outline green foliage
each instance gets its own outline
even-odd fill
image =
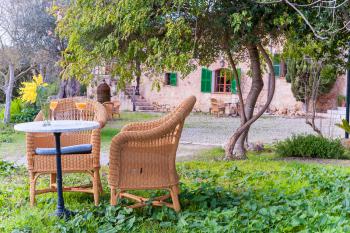
[[[11,115],[11,122],[13,119],[13,115],[18,114],[20,113],[23,107],[23,104],[21,100],[19,99],[15,99],[11,101],[10,113]],[[0,115],[0,120],[3,120],[4,119],[5,109],[4,107],[2,110],[1,108]]]
[[[0,144],[3,143],[9,143],[13,141],[13,135],[16,133],[11,125],[7,125],[2,123],[0,123]]]
[[[54,81],[56,82],[48,83],[48,85],[44,88],[46,88],[47,94],[47,96],[56,96],[58,94],[59,90],[59,81]]]
[[[278,142],[276,146],[276,151],[280,156],[287,157],[303,157],[320,158],[335,159],[344,158],[344,154],[345,150],[341,144],[340,140],[335,140],[313,135],[295,135],[289,138],[284,141]]]
[[[289,163],[271,160],[267,160],[258,156],[248,161],[222,162],[212,162],[196,161],[177,164],[181,179],[181,191],[180,196],[182,211],[178,214],[167,208],[146,207],[136,210],[126,209],[119,206],[113,207],[109,205],[109,191],[106,185],[106,176],[102,176],[105,191],[100,206],[94,208],[92,199],[89,194],[65,193],[66,206],[78,213],[67,221],[49,215],[56,208],[56,194],[45,194],[37,197],[37,207],[31,208],[28,204],[28,187],[25,170],[23,169],[10,176],[0,176],[3,182],[0,183],[0,232],[137,232],[166,232],[170,233],[185,232],[316,232],[348,232],[350,228],[348,217],[350,206],[349,202],[350,190],[349,170],[345,168],[333,167],[326,167],[319,165],[305,165],[298,163]],[[81,180],[81,176],[64,176],[66,182],[72,181],[73,177],[77,180]],[[48,185],[48,180],[40,181],[41,185]],[[137,193],[145,196],[150,192]],[[103,168],[102,175],[107,171]]]
[[[16,166],[12,163],[6,161],[0,160],[0,176],[7,176],[11,174],[16,170]]]
[[[292,84],[292,90],[293,94],[298,101],[306,102],[311,98],[314,78],[315,76],[315,70],[320,69],[316,77],[319,77],[320,82],[319,82],[317,95],[320,95],[329,93],[334,85],[338,76],[343,73],[346,66],[345,62],[344,53],[347,39],[346,35],[343,36],[333,37],[328,40],[322,41],[315,39],[312,34],[304,36],[301,36],[294,32],[290,32],[287,38],[287,42],[284,47],[284,52],[283,56],[287,61],[287,73],[286,80]],[[315,68],[317,64],[320,68]]]
[[[344,102],[346,101],[346,97],[343,95],[338,95],[337,98],[337,105],[339,106],[343,106]]]
[[[68,46],[63,55],[64,59],[61,64],[65,69],[63,73],[65,77],[74,75],[81,80],[92,76],[90,72],[97,64],[112,62],[112,74],[119,77],[118,86],[131,81],[139,70],[137,64],[142,64],[142,72],[149,71],[154,74],[172,71],[176,71],[183,77],[190,73],[196,67],[194,63],[189,61],[194,58],[203,66],[211,63],[226,51],[227,44],[231,53],[239,55],[250,44],[256,45],[268,38],[276,39],[282,36],[287,28],[292,25],[299,25],[300,21],[294,19],[298,15],[286,5],[271,4],[259,5],[255,0],[243,1],[209,1],[205,0],[193,1],[165,1],[161,0],[151,1],[146,0],[124,1],[79,1],[72,3],[58,24],[58,31],[61,36],[68,38]],[[155,87],[160,86],[156,79],[152,79],[156,81]]]
[[[22,109],[20,113],[16,114],[13,115],[12,118],[13,119],[12,122],[15,123],[29,122],[34,120],[36,116],[39,112],[41,110],[35,106],[31,105],[27,105],[26,107]]]
[[[342,119],[342,123],[340,125],[339,123],[335,124],[336,126],[344,130],[345,132],[350,133],[350,127],[349,123],[346,119]]]

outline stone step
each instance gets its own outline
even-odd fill
[[[145,112],[151,112],[155,110],[152,104],[149,103],[143,96],[139,95],[136,95],[134,96],[135,100],[136,111]],[[132,99],[133,97],[134,92],[134,88],[130,86],[127,86],[124,91],[126,95],[127,95],[129,99]]]
[[[145,111],[143,110],[154,111],[154,107],[152,106],[136,106],[136,110]]]

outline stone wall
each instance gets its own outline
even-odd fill
[[[337,80],[330,93],[323,95],[318,98],[318,101],[316,107],[318,112],[325,112],[330,109],[334,109],[338,107],[338,102],[337,100],[339,95],[346,95],[346,76],[342,74]]]
[[[201,78],[202,66],[197,66],[199,67],[183,79],[178,73],[177,86],[173,86],[162,84],[160,90],[153,89],[153,81],[149,77],[141,76],[140,92],[143,97],[150,103],[156,106],[166,106],[162,109],[170,110],[179,104],[182,100],[191,95],[196,96],[197,101],[193,111],[209,112],[210,104],[210,98],[214,98],[227,103],[238,102],[238,95],[229,93],[225,94],[219,93],[205,93],[201,92]],[[271,114],[286,115],[300,115],[303,108],[303,103],[295,100],[291,90],[291,84],[286,82],[285,77],[278,77],[276,80],[276,88],[274,96],[269,109]],[[121,100],[121,110],[132,110],[132,104],[130,100],[123,92],[117,91],[116,86],[116,80],[110,79],[108,75],[101,76],[97,79],[95,79],[87,89],[88,97],[96,99],[96,91],[97,87],[104,79],[111,88],[112,98]],[[337,96],[340,94],[345,95],[346,82],[345,75],[339,78],[332,90],[329,94],[320,97],[317,106],[318,111],[324,111],[336,107],[337,103]],[[242,69],[241,83],[244,99],[247,96],[251,85],[251,78],[248,74],[249,68],[249,63],[242,63],[237,66]],[[262,92],[258,99],[256,111],[260,109],[266,101],[267,96],[268,77],[266,73],[263,77],[264,85]],[[223,67],[221,62],[218,60],[207,68],[213,71],[222,68],[229,68],[226,61]],[[165,76],[155,77],[159,80],[163,80]],[[135,83],[130,84],[135,86]]]
[[[215,98],[224,102],[238,102],[238,95],[229,93],[228,94],[216,93],[201,93],[201,71],[202,67],[198,66],[199,67],[184,79],[178,78],[177,86],[162,85],[159,91],[152,89],[152,81],[148,78],[144,76],[142,78],[140,87],[140,91],[143,96],[152,103],[156,103],[160,105],[167,104],[173,107],[175,106],[188,96],[193,95],[197,96],[197,102],[195,106],[195,111],[208,112],[210,107],[210,98]],[[287,83],[284,77],[276,78],[276,90],[271,106],[272,113],[280,111],[290,113],[290,112],[301,111],[302,107],[302,103],[295,100],[295,99],[291,91],[291,87],[290,83]],[[248,76],[249,64],[238,64],[242,71],[241,82],[244,99],[247,96],[251,85],[251,77]],[[267,96],[267,84],[268,76],[264,74],[264,85],[263,90],[258,100],[257,109],[258,109],[266,102]],[[213,71],[221,68],[228,68],[227,63],[222,67],[219,60],[208,67],[209,69]],[[163,77],[157,77],[160,79]]]

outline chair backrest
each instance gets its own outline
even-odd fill
[[[140,128],[140,131],[134,129],[130,132],[121,133],[116,137],[123,142],[123,137],[132,137],[133,134],[144,134],[145,139],[141,140],[128,140],[122,144],[118,144],[118,150],[113,145],[114,141],[113,139],[111,150],[110,164],[109,183],[112,185],[117,185],[121,188],[149,188],[169,185],[177,182],[175,162],[177,149],[185,119],[189,115],[193,108],[196,101],[196,97],[192,96],[181,103],[176,109],[159,120],[159,124],[147,130]]]
[[[114,100],[116,101],[112,101],[114,107],[119,107],[120,105],[120,101],[118,100]]]
[[[59,98],[57,107],[54,112],[54,116],[56,120],[79,120],[82,115],[83,120],[92,121],[96,120],[96,115],[97,111],[96,106],[96,102],[92,100],[85,98],[83,98],[83,100],[86,104],[86,108],[82,111],[78,110],[76,106],[76,102],[77,98],[72,97],[74,98],[70,98],[60,99]]]
[[[213,112],[217,112],[219,109],[219,104],[217,99],[213,98],[209,99],[211,100],[211,109]]]
[[[104,102],[103,105],[105,108],[109,118],[111,119],[112,117],[113,110],[114,106],[112,102]]]
[[[80,120],[81,115],[83,120],[92,121],[98,121],[101,125],[102,128],[106,122],[105,120],[97,119],[100,117],[99,114],[105,114],[98,112],[104,110],[103,106],[99,103],[93,100],[88,99],[84,99],[84,102],[86,102],[86,108],[81,112],[76,107],[75,103],[78,97],[73,97],[71,98],[59,99],[58,104],[54,112],[54,116],[55,120]],[[64,133],[61,138],[61,142],[62,146],[67,146],[79,144],[87,144],[91,143],[91,137],[92,131],[71,132],[69,133]],[[46,140],[42,139],[42,145],[38,143],[37,147],[50,147],[54,146],[53,138],[51,134],[41,133],[37,133],[37,136],[44,137],[48,138]],[[35,120],[41,120],[42,115],[39,113]]]
[[[114,100],[116,101],[112,101],[113,105],[113,106],[112,110],[114,114],[119,114],[120,102],[119,100]]]

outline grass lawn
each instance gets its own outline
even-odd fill
[[[227,162],[216,159],[224,154],[220,148],[204,152],[196,161],[178,163],[178,170],[181,177],[181,198],[182,211],[178,214],[168,208],[155,208],[148,207],[134,211],[119,206],[113,207],[109,206],[109,190],[107,184],[107,168],[103,166],[102,173],[104,192],[100,207],[94,207],[92,196],[87,194],[71,193],[65,193],[66,207],[79,212],[67,222],[55,218],[49,215],[55,210],[56,202],[56,194],[45,194],[37,197],[37,207],[29,208],[29,189],[28,180],[25,168],[15,168],[6,164],[0,165],[0,199],[0,232],[155,232],[350,232],[350,170],[345,168],[280,161],[275,159],[276,156],[270,153],[254,154],[250,153],[248,160]],[[68,175],[63,179],[67,183],[72,183],[83,180],[87,181],[87,177],[80,175]],[[48,178],[39,180],[40,187],[48,184]]]
[[[17,167],[0,161],[0,232],[191,232],[350,232],[350,168],[339,167],[328,165],[307,164],[290,161],[282,161],[272,152],[250,153],[248,161],[222,161],[224,151],[218,147],[204,151],[199,151],[193,161],[179,162],[177,166],[181,179],[181,201],[182,211],[178,214],[167,208],[148,207],[136,210],[130,210],[120,206],[114,207],[109,206],[109,190],[107,182],[108,167],[102,167],[101,172],[104,191],[100,206],[94,207],[92,195],[77,193],[64,193],[67,208],[78,212],[75,216],[67,221],[61,220],[49,215],[55,211],[57,197],[55,193],[37,196],[37,205],[33,208],[29,208],[29,186],[26,167]],[[108,152],[111,139],[126,123],[157,118],[160,114],[123,113],[121,119],[109,123],[102,131],[102,153]],[[25,152],[24,134],[10,132],[8,136],[4,135],[2,139],[13,138],[11,143],[0,143],[0,159],[2,154],[21,154]],[[64,184],[78,184],[90,182],[89,177],[85,175],[69,174],[64,177]],[[46,187],[49,182],[48,176],[38,180],[38,187]],[[144,195],[155,195],[160,193],[137,191]]]
[[[116,119],[115,121],[111,121],[102,129],[101,138],[101,143],[102,153],[108,153],[110,145],[111,140],[120,130],[123,126],[129,123],[134,122],[145,121],[159,118],[163,114],[153,113],[143,113],[123,112],[120,119]],[[10,135],[5,135],[3,136],[0,134],[0,159],[17,160],[25,156],[25,134],[20,132],[14,132]],[[6,143],[7,139],[11,141],[11,143]],[[0,131],[1,133],[1,123],[0,125]]]

